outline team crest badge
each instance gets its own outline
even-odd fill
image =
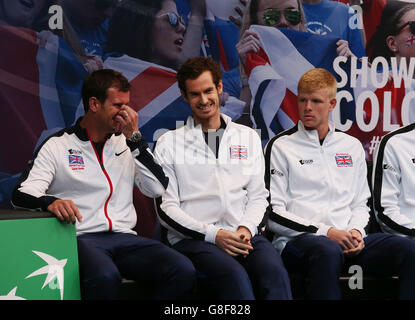
[[[83,170],[85,167],[84,161],[82,156],[70,154],[69,156],[68,154],[69,166],[72,170]]]
[[[247,159],[248,157],[248,148],[244,146],[236,145],[232,146],[230,146],[230,158],[233,159]]]
[[[353,163],[352,158],[349,154],[336,154],[335,157],[336,163],[338,168],[339,167],[353,167]]]

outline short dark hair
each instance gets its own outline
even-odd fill
[[[219,65],[216,61],[209,57],[195,57],[187,60],[183,64],[178,71],[177,76],[179,89],[186,94],[186,80],[190,79],[193,80],[199,77],[202,73],[206,71],[210,71],[212,76],[213,82],[217,88],[222,78],[222,73]]]
[[[91,97],[95,97],[102,103],[104,103],[107,97],[107,90],[112,87],[116,88],[120,91],[124,92],[128,92],[130,90],[131,86],[127,79],[120,72],[110,69],[101,69],[93,72],[85,79],[82,88],[82,99],[84,106],[85,114],[89,109],[89,100]]]

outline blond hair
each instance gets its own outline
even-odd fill
[[[314,68],[303,74],[298,83],[298,93],[303,92],[311,92],[317,90],[323,89],[327,89],[327,94],[330,100],[336,97],[337,87],[337,83],[336,79],[330,72],[325,69],[319,68]]]

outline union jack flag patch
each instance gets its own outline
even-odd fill
[[[248,148],[244,146],[239,146],[239,145],[237,146],[230,146],[230,158],[233,159],[247,159],[248,157]]]
[[[69,161],[69,167],[70,167],[74,170],[83,170],[85,166],[82,156],[70,154],[68,157]]]
[[[348,154],[337,154],[336,153],[335,158],[337,165],[337,167],[353,167],[352,157]]]

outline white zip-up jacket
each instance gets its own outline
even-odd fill
[[[384,136],[379,145],[375,154],[372,178],[374,207],[377,218],[383,231],[401,235],[415,237],[415,133],[415,123],[396,130]]]
[[[164,192],[168,182],[160,165],[156,163],[144,140],[136,143],[127,142],[125,136],[121,134],[112,134],[110,138],[106,140],[100,157],[88,136],[87,130],[80,126],[81,117],[74,126],[60,131],[45,140],[35,153],[28,166],[22,174],[13,194],[12,203],[17,208],[46,211],[48,206],[54,201],[58,199],[72,200],[79,210],[83,218],[81,222],[76,222],[77,235],[85,233],[108,231],[130,233],[136,234],[132,229],[136,223],[136,213],[133,203],[133,187],[135,182],[143,194],[150,197],[158,197]]]
[[[364,150],[360,142],[353,137],[341,132],[335,131],[334,124],[329,122],[329,131],[321,146],[318,135],[317,130],[306,130],[300,120],[295,127],[280,134],[270,140],[266,147],[265,155],[266,163],[266,184],[270,191],[270,201],[272,208],[268,222],[268,228],[275,233],[273,244],[281,252],[288,241],[304,233],[327,236],[327,231],[332,227],[337,229],[349,231],[355,229],[361,232],[362,236],[366,236],[365,228],[369,220],[369,210],[367,203],[370,193],[367,181],[367,170]]]
[[[168,229],[167,238],[171,245],[185,238],[192,238],[215,243],[216,235],[220,228],[235,231],[240,225],[248,228],[253,236],[258,233],[258,227],[262,221],[266,210],[268,193],[265,187],[264,178],[264,159],[259,135],[249,127],[233,123],[229,117],[221,114],[222,119],[227,123],[219,147],[218,158],[208,146],[205,141],[201,125],[195,127],[192,116],[188,118],[186,124],[182,127],[166,133],[158,139],[154,153],[161,164],[169,180],[169,185],[162,197],[161,209],[158,213],[161,225]]]

